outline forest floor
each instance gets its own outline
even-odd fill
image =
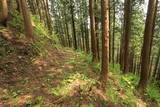
[[[75,51],[69,48],[62,48],[64,47],[56,48],[52,48],[44,47],[43,51],[46,51],[46,55],[36,55],[33,44],[27,44],[23,41],[18,41],[17,40],[15,44],[15,39],[7,39],[1,38],[4,32],[4,35],[9,34],[7,30],[0,30],[0,102],[0,107],[147,107],[147,103],[150,103],[148,107],[158,107],[149,100],[142,100],[141,96],[135,94],[135,86],[138,79],[135,75],[124,75],[120,73],[119,66],[115,65],[114,69],[110,69],[109,78],[106,84],[106,87],[101,88],[99,80],[100,72],[100,63],[93,63],[91,60],[91,56],[81,51]]]
[[[95,102],[95,106],[99,107],[100,103],[98,97],[99,96],[106,98],[100,90],[98,90],[93,86],[96,82],[97,77],[95,73],[86,71],[91,71],[91,69],[85,62],[83,58],[84,56],[79,52],[74,52],[70,50],[55,50],[57,49],[49,51],[49,57],[45,58],[38,56],[31,60],[25,56],[19,55],[13,55],[5,59],[4,61],[6,67],[0,68],[4,70],[4,72],[0,72],[0,107],[11,107],[16,106],[20,107],[29,106],[34,106],[39,107],[40,105],[43,107],[51,107],[51,106],[55,107],[60,105],[66,107],[75,107],[81,105],[89,104],[92,106]],[[96,98],[96,94],[99,94]]]
[[[114,103],[109,100],[114,96],[107,96],[105,91],[97,87],[99,87],[98,77],[99,73],[94,71],[96,68],[91,67],[93,65],[87,62],[91,59],[81,52],[76,52],[70,49],[61,49],[59,50],[55,49],[49,51],[48,56],[44,58],[39,56],[33,58],[29,58],[29,56],[25,56],[20,54],[19,55],[15,54],[11,55],[2,61],[4,65],[0,67],[3,72],[0,72],[0,107],[118,107],[123,106],[123,103]],[[119,96],[121,100],[125,99],[125,95],[123,95],[124,91],[120,86],[119,89],[116,89],[116,92],[120,93]],[[139,99],[139,107],[145,107],[145,103]],[[116,85],[118,86],[116,81],[111,82],[113,83],[108,84],[108,90],[111,85]],[[116,75],[115,77],[110,74],[110,78],[116,80]]]

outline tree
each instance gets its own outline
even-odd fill
[[[146,89],[148,80],[149,67],[148,64],[149,66],[150,57],[151,45],[150,45],[152,40],[153,30],[154,24],[155,22],[154,17],[155,19],[155,14],[157,6],[157,2],[159,1],[155,0],[149,0],[148,9],[146,22],[145,26],[144,37],[143,44],[141,60],[141,73],[140,80],[138,86],[138,88],[142,91],[144,91]]]
[[[157,57],[154,69],[153,77],[156,77],[157,72],[158,68],[158,66],[160,59],[160,47],[159,47],[157,55]]]
[[[43,20],[42,13],[41,5],[40,4],[40,0],[36,0],[36,2],[38,10],[39,15],[41,22]]]
[[[128,73],[129,71],[129,45],[131,30],[131,6],[132,0],[125,0],[124,7],[124,28],[123,37],[123,41],[122,41],[123,43],[122,48],[124,49],[121,49],[125,51],[124,52],[120,54],[124,54],[122,58],[122,60],[123,60],[121,65],[122,67],[122,71],[123,69],[124,73]]]
[[[22,8],[20,1],[21,0],[16,0],[17,5],[17,9],[15,9],[19,12],[23,11],[22,10],[21,6]]]
[[[9,6],[9,10],[14,10],[15,9],[14,4],[14,0],[10,0]]]
[[[101,0],[101,6],[102,22],[102,62],[101,71],[102,69],[101,74],[101,78],[102,82],[106,81],[107,80],[107,76],[109,69],[109,0]]]
[[[0,24],[5,25],[3,26],[8,26],[6,24],[8,16],[8,11],[7,0],[1,0],[2,6],[2,15],[0,15]]]
[[[43,6],[45,10],[46,21],[48,29],[50,34],[52,34],[52,31],[51,18],[49,13],[48,0],[43,0]]]
[[[98,61],[98,53],[97,46],[96,31],[95,16],[94,10],[95,2],[94,0],[89,0],[89,7],[90,19],[91,33],[91,41],[92,55],[93,53],[92,60],[94,61]]]
[[[115,10],[116,12],[115,8],[116,8],[115,4],[115,0],[113,0],[114,5],[113,6],[114,10],[113,8],[113,30],[112,34],[113,32],[112,37],[113,35],[112,40],[112,58],[113,68],[114,66],[114,60],[115,54],[114,56],[115,52],[115,47],[114,49],[115,43],[114,45],[115,39],[115,21],[116,19],[115,14],[116,16]]]
[[[71,0],[70,1],[71,5],[70,3],[70,10],[72,23],[72,30],[74,42],[74,48],[75,50],[78,49],[77,43],[77,39],[75,26],[74,13],[74,9],[73,2],[75,1]]]
[[[27,39],[29,39],[29,40],[33,38],[33,28],[30,16],[27,6],[26,0],[20,0],[22,11],[23,17],[24,19],[25,31]]]

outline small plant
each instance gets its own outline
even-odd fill
[[[93,63],[92,67],[93,71],[100,71],[101,69],[101,64],[99,63]]]
[[[28,100],[24,103],[27,105],[32,105],[33,104],[32,100]]]
[[[158,101],[156,102],[160,104],[160,89],[155,85],[157,84],[152,83],[151,82],[148,86],[146,91],[148,95],[152,100],[156,101]]]
[[[36,104],[36,105],[33,106],[35,107],[41,107],[41,105],[40,104]]]
[[[43,100],[44,99],[43,96],[37,96],[35,99],[36,104],[37,103],[41,103]]]
[[[90,104],[89,107],[94,107],[94,104]]]

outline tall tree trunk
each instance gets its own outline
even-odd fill
[[[27,39],[31,40],[33,37],[33,28],[30,16],[27,6],[27,4],[26,0],[20,0],[22,11],[23,17],[24,19],[25,31]]]
[[[52,34],[52,28],[50,16],[48,8],[48,4],[47,0],[43,0],[44,9],[45,9],[46,18],[48,29],[50,34]]]
[[[5,25],[3,26],[7,26],[6,22],[7,22],[8,15],[8,11],[7,0],[1,0],[2,6],[2,16],[0,16],[0,24]]]
[[[85,50],[85,44],[84,31],[84,26],[82,20],[81,21],[81,28],[82,40],[82,46],[84,52]]]
[[[107,80],[109,68],[109,0],[101,0],[101,7],[102,11],[101,9],[102,19],[102,64],[101,71],[102,69],[101,73],[101,77],[102,75],[101,79],[103,83],[104,82]]]
[[[154,20],[156,9],[157,5],[156,7],[158,1],[156,0],[149,0],[148,9],[146,22],[145,27],[144,37],[143,44],[142,53],[141,60],[142,58],[141,65],[141,73],[140,80],[138,86],[138,88],[142,91],[144,91],[146,89],[148,80],[149,64],[150,58],[149,60],[150,54],[151,42],[152,38],[153,30],[152,30],[154,26],[155,20]]]
[[[89,43],[89,34],[87,24],[88,26],[88,20],[86,18],[85,27],[85,41],[86,47],[86,51],[88,54],[90,50]]]
[[[99,25],[98,15],[96,11],[95,13],[95,24],[96,38],[96,49],[97,47],[96,51],[97,49],[98,60],[100,60],[100,56],[99,47],[99,33],[98,32],[99,28],[98,23]],[[99,1],[95,0],[95,11],[99,10],[98,9],[98,2]]]
[[[156,78],[157,82],[158,81],[160,80],[160,66],[159,64],[158,72]],[[160,86],[160,83],[159,84]]]
[[[20,14],[22,12],[22,8],[20,7],[22,7],[20,1],[21,0],[16,0],[17,5],[17,9],[16,9]]]
[[[131,25],[131,8],[132,0],[125,0],[124,16],[124,21],[125,19],[124,24],[124,38],[125,38],[123,42],[124,42],[124,60],[123,58],[124,62],[124,73],[128,73],[129,71],[129,43],[130,39]]]
[[[36,12],[34,4],[34,0],[28,0],[29,4],[32,14],[36,14]]]
[[[38,10],[39,15],[41,22],[43,20],[42,13],[41,5],[40,0],[36,0],[36,2]]]
[[[155,64],[154,69],[153,77],[155,77],[157,73],[159,61],[160,61],[160,47],[157,54],[157,58],[155,59],[157,59]]]
[[[115,19],[116,21],[115,13],[116,15],[115,10],[115,0],[113,0],[114,5],[112,6],[114,7],[113,14],[113,32],[112,37],[113,35],[112,40],[112,58],[113,68],[114,66],[114,62],[115,54],[114,56],[115,52],[114,44],[115,36]]]
[[[109,38],[109,62],[113,61],[112,60],[112,41],[111,36],[112,38],[111,33],[111,1],[109,1],[109,30],[110,28],[109,35],[110,35]]]
[[[72,25],[72,30],[73,40],[74,44],[73,42],[74,46],[74,49],[77,50],[78,48],[77,43],[77,39],[75,26],[74,13],[74,11],[73,0],[70,0],[71,5],[70,8],[71,17]]]
[[[15,9],[14,4],[14,0],[10,0],[9,6],[9,10],[14,10]]]
[[[137,57],[135,55],[134,60],[134,65],[133,74],[136,74],[137,64]]]
[[[95,4],[94,0],[89,0],[89,8],[90,18],[91,32],[91,41],[92,53],[93,57],[92,55],[92,61],[98,61],[98,54],[97,45],[96,32],[95,19],[94,8]]]
[[[149,66],[149,73],[148,78],[150,79],[152,72],[153,65],[154,59],[154,55],[151,57],[150,55],[151,58]]]
[[[124,47],[123,49],[124,45],[124,41],[123,28],[123,23],[121,26],[121,33],[120,46],[120,54],[119,59],[120,69],[123,70],[124,68],[124,59],[123,61],[124,57]]]

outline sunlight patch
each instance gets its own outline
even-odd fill
[[[73,95],[73,94],[76,90],[76,88],[79,88],[94,84],[98,83],[97,82],[96,80],[89,78],[82,74],[78,73],[74,74],[71,74],[64,79],[60,84],[58,87],[54,88],[53,88],[50,90],[49,91],[50,94],[53,94],[57,96],[68,96]]]

